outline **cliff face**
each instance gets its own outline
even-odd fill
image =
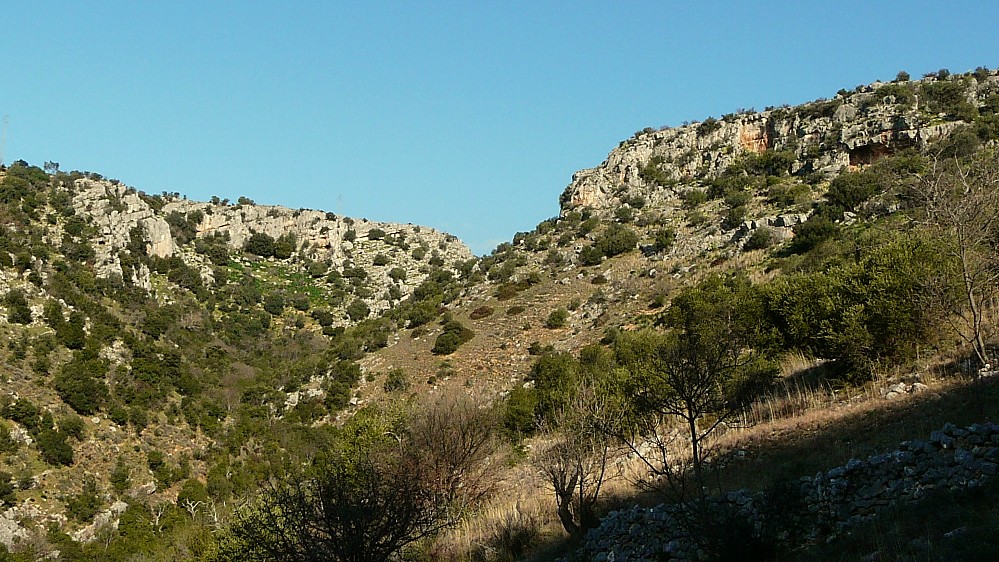
[[[658,130],[646,129],[620,144],[599,167],[578,171],[560,197],[562,215],[581,206],[601,212],[625,205],[629,198],[641,195],[649,204],[667,208],[676,204],[677,194],[717,176],[744,154],[770,151],[785,152],[794,157],[789,171],[797,175],[820,174],[828,178],[848,167],[869,164],[882,156],[909,147],[921,147],[967,123],[961,107],[972,111],[999,91],[999,76],[994,72],[970,75],[926,78],[919,81],[875,83],[850,92],[841,91],[833,100],[821,100],[799,106],[770,109],[762,112],[744,112],[673,128]]]

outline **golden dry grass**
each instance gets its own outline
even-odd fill
[[[930,390],[889,401],[882,398],[879,390],[888,382],[885,376],[864,388],[836,389],[789,383],[754,407],[743,424],[734,424],[709,442],[711,458],[719,460],[708,473],[709,492],[745,488],[760,490],[781,481],[803,476],[896,447],[902,440],[928,437],[930,432],[948,422],[964,425],[985,421],[999,421],[999,381],[971,379],[954,374],[954,364],[936,366],[923,373]],[[566,553],[569,547],[555,515],[552,494],[526,464],[512,469],[516,477],[505,479],[503,489],[490,503],[438,542],[437,548],[450,560],[551,560]],[[605,510],[635,504],[650,505],[662,500],[635,484],[643,469],[638,461],[623,456],[612,461],[603,501]],[[783,365],[787,374],[798,375],[817,366],[803,356],[789,356]],[[681,462],[688,451],[679,447],[673,454]]]

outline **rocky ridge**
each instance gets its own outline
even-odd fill
[[[295,242],[295,261],[307,260],[326,264],[327,271],[359,266],[367,272],[374,296],[367,299],[374,311],[387,309],[389,304],[383,296],[387,288],[397,282],[403,298],[427,276],[426,260],[435,260],[441,265],[451,268],[473,257],[472,253],[457,237],[424,226],[353,219],[327,212],[248,203],[230,204],[226,201],[196,202],[174,195],[150,197],[118,182],[85,178],[76,180],[72,203],[77,214],[88,218],[97,229],[97,236],[91,240],[95,253],[95,271],[100,277],[123,276],[120,251],[128,246],[135,228],[142,228],[148,255],[164,258],[179,256],[190,265],[198,268],[207,283],[213,276],[210,261],[176,239],[167,218],[179,215],[193,227],[196,239],[213,236],[223,239],[231,252],[239,254],[253,234],[260,233],[275,239],[290,236]],[[149,289],[148,269],[133,272],[132,282]],[[394,266],[406,270],[405,280],[390,279],[389,272]],[[380,265],[374,263],[380,254],[388,258],[388,263]],[[419,254],[410,250],[423,249]]]
[[[999,90],[999,74],[991,73],[941,78],[928,76],[922,80],[887,83],[876,82],[850,92],[842,91],[830,100],[821,100],[795,107],[769,108],[763,112],[745,111],[678,127],[658,130],[647,128],[621,143],[600,166],[576,172],[560,199],[562,214],[585,207],[607,214],[639,196],[653,206],[669,209],[679,207],[679,194],[700,187],[702,180],[716,177],[742,155],[784,150],[794,156],[790,171],[796,175],[817,174],[827,178],[846,168],[870,163],[883,155],[908,147],[923,147],[965,123],[960,116],[934,112],[920,94],[926,86],[936,83],[952,83],[959,79],[967,103],[977,105]],[[650,171],[657,176],[657,181],[649,181]]]

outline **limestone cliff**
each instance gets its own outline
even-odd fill
[[[649,204],[667,208],[676,204],[678,194],[721,173],[742,155],[767,151],[785,151],[794,157],[790,172],[798,175],[821,174],[829,178],[845,168],[871,163],[879,157],[907,147],[920,147],[967,123],[967,116],[962,110],[973,112],[999,91],[999,76],[994,71],[954,76],[930,76],[918,81],[881,82],[838,93],[832,100],[821,100],[795,107],[769,108],[762,112],[746,111],[679,127],[640,131],[613,150],[605,161],[597,167],[578,171],[560,198],[562,214],[583,207],[605,212],[627,204],[629,198],[640,196]]]
[[[385,309],[389,304],[383,296],[388,287],[395,284],[404,297],[425,278],[430,263],[450,269],[473,257],[472,251],[454,236],[423,226],[353,219],[317,210],[295,210],[279,206],[198,202],[175,196],[148,196],[120,183],[106,180],[80,179],[75,182],[72,204],[77,215],[88,218],[98,233],[90,242],[95,251],[95,270],[99,276],[124,275],[119,252],[128,246],[137,226],[141,230],[148,255],[164,258],[178,255],[189,265],[199,268],[206,281],[211,281],[212,271],[208,259],[194,252],[189,241],[186,245],[173,236],[168,217],[180,217],[193,228],[195,239],[213,235],[224,241],[234,256],[242,255],[243,247],[254,233],[265,234],[273,238],[288,237],[295,242],[293,263],[316,262],[326,265],[326,271],[341,270],[346,267],[365,269],[372,294],[368,299],[374,311]],[[148,285],[148,269],[132,272],[132,280],[140,285]],[[390,271],[400,267],[406,272],[405,279],[391,278]]]

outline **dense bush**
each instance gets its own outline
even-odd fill
[[[912,235],[874,241],[860,253],[860,259],[815,272],[794,274],[776,279],[762,288],[765,317],[778,339],[773,342],[777,349],[798,349],[810,354],[836,360],[840,373],[854,380],[864,380],[880,360],[902,361],[906,359],[921,342],[925,342],[934,329],[936,316],[931,302],[921,296],[926,279],[932,277],[943,265],[931,244]]]
[[[581,253],[581,261],[586,265],[593,265],[597,263],[604,257],[612,257],[634,249],[637,245],[639,239],[637,234],[629,228],[621,224],[611,224],[592,245],[589,250],[584,249],[586,253]]]
[[[694,209],[703,204],[708,200],[708,195],[706,192],[699,189],[689,189],[681,194],[680,197],[683,202],[683,208],[689,210]]]
[[[107,362],[100,359],[87,359],[75,358],[62,368],[55,378],[54,386],[60,397],[79,414],[90,415],[102,408],[108,399],[108,388],[102,379],[107,371]]]
[[[965,92],[966,85],[963,80],[939,80],[932,82],[922,83],[920,87],[921,101],[925,100],[926,108],[932,113],[944,113],[948,119],[972,122],[978,114],[977,108],[967,100]]]
[[[746,241],[743,247],[744,251],[750,251],[769,248],[775,243],[775,232],[769,227],[765,226],[755,229]]]
[[[368,317],[370,313],[370,310],[367,304],[361,299],[356,299],[350,303],[346,309],[346,312],[351,321],[356,322]]]
[[[24,324],[30,324],[32,320],[32,314],[27,300],[23,291],[19,289],[12,289],[4,295],[3,303],[7,309],[7,318],[9,323]]]
[[[697,126],[696,130],[697,136],[706,136],[720,129],[722,125],[720,121],[713,117],[709,117]]]
[[[852,211],[859,205],[871,198],[874,194],[879,192],[881,187],[875,173],[865,171],[863,172],[844,172],[837,176],[830,184],[826,196],[829,203],[845,210]]]
[[[823,242],[836,236],[838,229],[837,225],[827,218],[818,215],[814,215],[805,222],[793,227],[794,236],[788,250],[793,253],[805,253],[814,248]]]
[[[436,355],[448,355],[455,352],[461,345],[471,340],[475,336],[474,331],[466,327],[456,320],[452,320],[444,324],[442,333],[436,338],[431,352]]]
[[[565,326],[568,318],[568,311],[564,308],[560,307],[550,313],[545,322],[545,327],[551,329],[561,328]]]
[[[253,233],[246,242],[243,249],[248,253],[263,257],[272,257],[275,253],[275,242],[274,238],[264,233]]]

